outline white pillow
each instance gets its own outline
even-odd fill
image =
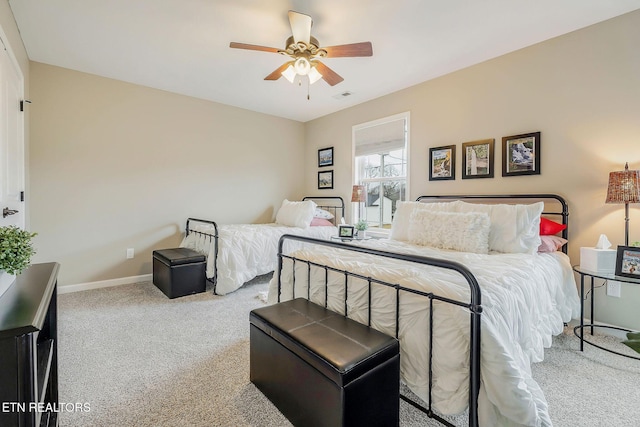
[[[461,213],[453,212],[434,212],[427,210],[417,209],[411,216],[409,223],[409,242],[420,245],[443,249],[450,249],[458,251],[484,254],[488,254],[489,248],[490,219],[488,214],[476,212]]]
[[[489,238],[489,250],[504,253],[524,253],[535,254],[541,243],[539,232],[540,216],[544,207],[544,202],[514,205],[500,204],[491,205],[460,202],[458,212],[483,212],[489,215],[491,223],[491,228]]]
[[[409,241],[409,227],[411,216],[416,210],[421,210],[438,212],[447,211],[456,211],[457,209],[458,201],[450,202],[428,203],[413,201],[398,201],[396,205],[396,211],[395,211],[390,234],[390,239],[404,241]]]
[[[314,218],[318,218],[325,219],[329,220],[334,218],[334,215],[330,212],[326,210],[316,207],[314,213]]]
[[[292,202],[285,199],[276,216],[276,223],[287,226],[305,228],[309,227],[314,215],[316,205],[313,201],[307,200],[309,201]]]

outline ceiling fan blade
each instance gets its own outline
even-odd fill
[[[343,77],[342,77],[325,65],[319,61],[315,61],[316,68],[323,78],[329,85],[333,86],[343,81]]]
[[[358,43],[348,44],[328,47],[323,47],[323,49],[327,51],[327,57],[365,57],[372,56],[373,54],[372,46],[371,42],[362,42]]]
[[[289,10],[288,15],[289,19],[293,37],[296,43],[303,42],[308,45],[310,43],[312,22],[312,18],[308,15],[293,11]]]
[[[278,80],[281,76],[282,78],[282,72],[292,63],[290,62],[286,62],[266,77],[265,78],[264,80]]]
[[[235,42],[231,42],[229,47],[231,48],[251,50],[268,52],[277,53],[279,52],[279,49],[275,48],[249,44]]]

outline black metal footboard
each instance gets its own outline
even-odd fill
[[[214,261],[213,259],[214,273],[212,278],[207,277],[206,280],[212,284],[213,288],[213,293],[216,294],[217,274],[217,260],[219,243],[218,241],[219,237],[218,228],[216,222],[209,220],[205,220],[193,218],[188,218],[186,222],[185,233],[185,237],[192,233],[200,236],[205,239],[214,244]],[[196,230],[190,228],[190,222],[204,223],[205,224],[213,225],[214,233],[212,234]]]
[[[395,338],[399,337],[400,313],[400,299],[403,292],[427,298],[429,310],[429,330],[424,332],[429,334],[428,362],[429,376],[428,392],[429,398],[426,407],[406,396],[400,395],[403,400],[445,425],[455,427],[454,425],[434,412],[432,408],[432,399],[433,319],[434,301],[455,305],[468,309],[470,314],[469,333],[470,338],[469,373],[469,426],[478,427],[478,397],[480,385],[480,371],[481,315],[482,311],[480,287],[474,275],[462,264],[441,259],[389,252],[365,247],[292,235],[284,235],[279,239],[277,283],[279,303],[282,290],[282,279],[283,259],[288,259],[292,261],[293,298],[300,297],[310,299],[311,277],[311,267],[317,267],[325,270],[325,308],[328,304],[328,271],[344,274],[344,315],[347,316],[348,282],[349,277],[363,280],[368,283],[368,326],[371,326],[371,294],[373,285],[381,285],[395,290]],[[469,301],[460,301],[429,292],[425,292],[382,281],[374,278],[320,264],[283,253],[283,245],[288,240],[325,246],[413,263],[433,266],[454,271],[460,274],[468,283],[470,292]],[[304,295],[295,295],[296,263],[307,264],[307,272],[308,294]]]

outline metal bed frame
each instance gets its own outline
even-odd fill
[[[192,233],[196,234],[212,242],[214,246],[214,274],[212,278],[207,277],[206,280],[212,284],[214,294],[216,293],[216,289],[218,274],[218,265],[217,265],[219,246],[219,234],[218,225],[215,221],[195,218],[188,218],[186,222],[185,231],[185,237]],[[324,205],[317,204],[317,207],[331,212],[334,216],[334,224],[337,225],[337,222],[344,217],[345,209],[345,204],[343,198],[338,196],[304,196],[301,201],[312,200],[326,200],[328,204],[330,199],[336,203]],[[214,230],[213,234],[196,230],[191,228],[192,223],[208,224],[213,226]]]
[[[344,274],[344,315],[348,316],[348,285],[350,277],[365,280],[368,284],[368,326],[371,326],[371,293],[373,285],[379,285],[395,289],[395,337],[398,338],[400,321],[400,299],[403,294],[417,295],[428,299],[429,315],[429,337],[428,360],[429,378],[428,391],[429,399],[426,407],[407,396],[401,394],[400,398],[423,412],[430,418],[435,419],[445,426],[457,427],[433,411],[432,404],[432,369],[433,349],[432,342],[434,326],[433,321],[434,301],[459,306],[469,311],[470,350],[469,359],[469,411],[468,426],[478,427],[478,398],[480,386],[480,361],[482,298],[481,289],[474,275],[463,264],[441,259],[396,253],[343,243],[284,234],[279,240],[277,282],[278,296],[276,301],[280,302],[282,287],[281,275],[283,267],[283,259],[291,259],[292,269],[292,298],[301,297],[311,299],[310,291],[311,283],[311,266],[324,269],[325,308],[327,308],[329,291],[328,282],[328,271]],[[291,240],[336,248],[343,250],[389,258],[416,264],[427,265],[451,270],[460,274],[466,281],[470,290],[469,301],[454,300],[431,292],[424,292],[351,272],[335,268],[285,254],[282,248],[287,240]],[[499,195],[495,196],[485,195],[457,196],[420,196],[416,201],[439,200],[503,200],[534,199],[538,201],[555,200],[562,208],[558,211],[549,211],[545,209],[542,215],[561,216],[563,224],[568,224],[568,210],[566,201],[560,196],[551,194],[533,195]],[[295,295],[296,263],[307,264],[307,295]],[[567,238],[567,229],[563,233],[563,237]]]

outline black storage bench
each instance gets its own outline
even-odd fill
[[[174,298],[197,293],[204,292],[206,288],[206,257],[196,251],[186,248],[173,248],[153,251],[153,283],[157,287],[169,298]]]
[[[295,426],[399,426],[399,344],[396,339],[304,299],[300,298],[253,310],[250,314],[250,379]]]

